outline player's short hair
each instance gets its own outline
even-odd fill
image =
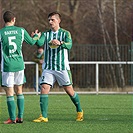
[[[61,20],[61,14],[59,12],[55,11],[53,12],[51,12],[48,16],[48,18],[53,16],[54,15],[58,15],[58,16]]]
[[[6,11],[3,15],[3,18],[5,23],[10,22],[11,22],[11,21],[15,16],[15,14],[14,13],[10,11]]]

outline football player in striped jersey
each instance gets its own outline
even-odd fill
[[[42,66],[43,71],[42,74],[40,83],[41,85],[40,104],[41,113],[40,117],[32,121],[37,122],[48,122],[48,115],[47,110],[48,112],[48,94],[50,90],[53,86],[56,80],[58,82],[59,86],[62,86],[66,92],[70,97],[72,101],[76,107],[77,115],[76,121],[82,121],[83,119],[83,111],[81,107],[79,98],[78,94],[74,91],[72,84],[72,78],[69,63],[68,57],[68,53],[72,46],[72,40],[70,32],[60,27],[61,17],[61,15],[57,12],[53,12],[48,15],[48,19],[50,27],[50,28],[48,31],[42,32],[42,34],[40,38],[37,42],[37,45],[41,46],[44,45],[44,62]],[[33,35],[35,34],[33,33],[32,33]]]

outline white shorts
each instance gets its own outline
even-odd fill
[[[69,70],[56,71],[54,70],[44,70],[42,73],[40,84],[48,84],[52,86],[52,88],[56,80],[58,82],[59,86],[65,86],[72,85],[72,80],[71,71]]]
[[[20,70],[22,71],[14,72],[2,72],[2,86],[10,87],[14,87],[14,85],[22,85],[24,82],[24,77],[25,79],[24,74],[24,70]]]

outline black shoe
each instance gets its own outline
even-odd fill
[[[16,123],[23,123],[23,119],[21,118],[16,118]]]

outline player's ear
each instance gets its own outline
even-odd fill
[[[57,20],[60,22],[58,23],[61,23],[61,19]]]
[[[15,22],[16,20],[16,18],[15,17],[10,21]]]

